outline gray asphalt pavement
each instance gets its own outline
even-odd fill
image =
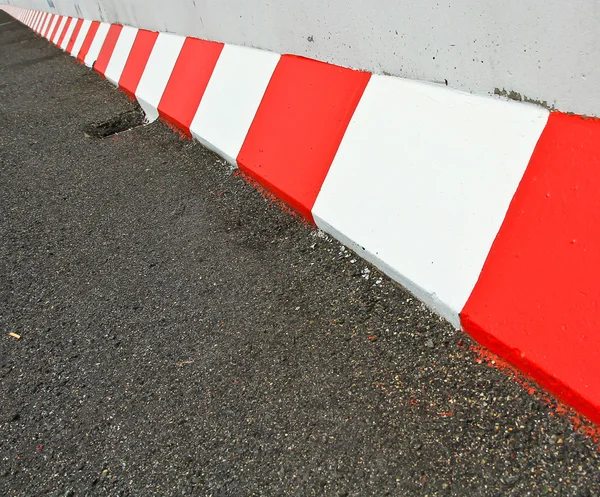
[[[282,211],[241,180],[218,157],[157,123],[103,139],[87,138],[83,131],[91,123],[108,119],[132,109],[132,104],[108,83],[1,12],[0,37],[0,496],[118,496],[382,495],[451,496],[600,495],[600,463],[596,444],[505,373],[475,360],[468,340],[354,255]]]

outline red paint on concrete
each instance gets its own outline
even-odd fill
[[[90,26],[77,57],[78,61],[84,62],[93,41],[96,35],[100,25],[100,22],[96,21],[93,21]]]
[[[310,221],[314,223],[311,211],[351,118],[369,80],[371,74],[352,70],[296,56],[283,55],[278,63],[237,159],[240,169],[271,191]]]
[[[49,16],[50,18],[47,24],[43,30],[42,36],[45,38],[48,38],[48,34],[53,21],[56,16],[57,15],[51,14]]]
[[[49,39],[51,42],[54,38],[59,28],[62,21],[63,16],[59,16],[59,17],[53,30],[49,38]]]
[[[99,53],[98,59],[96,61],[94,68],[100,74],[104,75],[113,53],[117,42],[124,26],[113,24],[110,27],[103,45]]]
[[[137,34],[121,76],[119,82],[119,87],[127,94],[131,97],[134,97],[138,85],[158,36],[158,33],[140,29]]]
[[[36,12],[33,17],[31,21],[31,28],[35,31],[36,28],[40,18],[42,15],[42,13],[40,12]]]
[[[30,18],[28,24],[28,26],[32,29],[34,28],[36,21],[40,14],[39,12],[34,12]]]
[[[39,25],[38,23],[37,31],[40,36],[42,35],[42,33],[46,19],[50,16],[50,13],[46,13],[48,12],[44,13],[41,19]]]
[[[186,135],[191,136],[189,128],[195,115],[223,48],[223,43],[212,42],[193,38],[186,38],[158,107],[159,115],[183,131]]]
[[[561,399],[576,408],[595,423],[600,423],[600,286],[598,282],[600,257],[600,121],[553,112],[537,145],[486,261],[479,279],[461,315],[462,326],[478,341],[528,374]]]
[[[72,22],[74,22],[73,18],[68,18],[64,26],[62,33],[61,33],[57,42],[57,46],[61,46],[63,42],[67,32]]]
[[[37,17],[36,20],[34,28],[37,33],[39,34],[43,21],[47,16],[49,14],[45,12],[40,12]]]
[[[74,45],[78,36],[84,21],[82,20],[84,19],[78,19],[76,23],[75,27],[71,35],[70,39],[66,48],[66,52],[68,53],[72,53]]]

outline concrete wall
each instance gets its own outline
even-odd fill
[[[600,116],[600,3],[593,0],[547,0],[543,2],[528,2],[521,0],[425,0],[418,2],[391,0],[308,0],[296,1],[258,0],[0,0],[8,4],[99,20],[271,50],[280,53],[294,53],[345,66],[421,80],[440,82],[447,80],[449,86],[478,94],[491,94],[499,90],[518,98],[516,94],[564,111]]]

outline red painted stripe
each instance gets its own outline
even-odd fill
[[[103,76],[109,63],[122,30],[124,26],[118,25],[112,25],[110,27],[103,45],[101,49],[97,60],[93,68]]]
[[[36,27],[36,32],[41,35],[41,31],[43,27],[44,23],[46,19],[49,15],[49,13],[45,12],[43,12],[40,17]]]
[[[119,82],[119,87],[126,93],[132,97],[134,96],[146,65],[155,43],[158,36],[158,33],[140,29],[136,36]]]
[[[539,141],[483,268],[479,279],[461,315],[462,325],[474,338],[536,379],[546,388],[595,422],[600,424],[600,286],[598,282],[600,261],[600,121],[553,112]]]
[[[62,16],[59,16],[59,17],[53,30],[49,38],[51,42],[53,40],[59,28],[60,24],[62,21]]]
[[[42,20],[38,28],[38,33],[41,37],[43,35],[43,31],[46,21],[50,17],[50,13],[47,13],[47,11],[44,15]]]
[[[82,19],[78,19],[74,29],[71,35],[71,37],[66,48],[66,52],[71,53],[72,53],[73,48],[80,31],[83,23],[85,21]]]
[[[89,30],[85,38],[81,48],[77,56],[77,59],[82,62],[84,61],[88,53],[92,43],[100,26],[100,22],[96,21],[93,21],[90,26]]]
[[[50,15],[50,19],[45,29],[44,30],[43,36],[44,38],[48,38],[49,31],[53,21],[55,17],[57,17],[56,15],[52,14]]]
[[[350,120],[370,78],[370,74],[352,70],[296,56],[283,55],[278,63],[237,159],[240,169],[264,186],[313,223],[311,211]]]
[[[33,28],[36,32],[37,31],[37,27],[41,18],[43,15],[43,13],[39,12],[36,15],[33,26]]]
[[[184,43],[158,107],[159,114],[183,131],[189,136],[191,136],[189,128],[197,110],[224,45],[220,43],[201,40],[193,38],[187,38]]]
[[[61,46],[63,42],[67,32],[72,22],[74,22],[73,18],[68,18],[64,26],[64,28],[56,44],[60,47]]]
[[[37,28],[39,21],[43,14],[41,12],[37,12],[35,15],[34,20],[33,18],[32,28],[35,32],[37,29]]]

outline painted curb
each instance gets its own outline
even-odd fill
[[[600,287],[594,283],[600,268],[600,196],[600,121],[495,98],[478,97],[436,85],[365,73],[292,55],[281,55],[248,48],[4,6],[4,10],[100,74],[140,102],[150,121],[160,117],[221,155],[305,217],[387,273],[434,310],[594,421],[600,424]]]

